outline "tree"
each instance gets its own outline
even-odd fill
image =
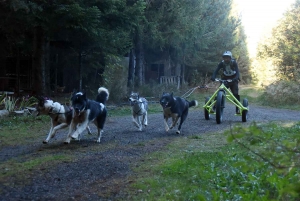
[[[45,79],[45,72],[49,73],[50,69],[45,66],[44,58],[51,58],[45,54],[51,51],[44,50],[51,41],[57,41],[56,44],[61,44],[68,53],[63,53],[64,57],[74,57],[74,53],[77,58],[77,64],[72,66],[78,66],[71,72],[75,72],[79,84],[77,88],[82,89],[82,80],[89,73],[83,74],[91,70],[90,66],[99,65],[96,67],[104,69],[105,61],[99,62],[94,62],[94,65],[82,66],[88,62],[95,61],[95,58],[99,56],[103,60],[109,55],[123,55],[128,52],[132,45],[132,41],[131,34],[137,25],[135,24],[137,20],[142,14],[144,6],[143,1],[137,1],[130,3],[131,1],[122,0],[88,1],[79,0],[65,1],[53,1],[49,2],[37,1],[25,1],[20,0],[16,1],[9,1],[1,2],[3,11],[3,15],[6,20],[0,23],[1,31],[3,35],[7,36],[6,41],[10,43],[8,36],[13,36],[12,33],[21,32],[24,36],[24,43],[30,44],[26,48],[33,53],[33,90],[37,93],[45,92],[45,85],[40,83],[51,81]],[[15,40],[20,43],[20,34],[16,34]],[[17,26],[11,26],[11,24],[21,24],[20,28]],[[71,60],[65,58],[63,60]],[[5,29],[3,27],[10,27]]]
[[[299,38],[300,31],[300,27],[298,24],[300,17],[300,1],[298,0],[293,4],[291,9],[285,13],[283,18],[279,21],[277,26],[273,29],[270,37],[263,41],[261,41],[258,47],[258,57],[265,59],[271,59],[273,64],[276,68],[277,74],[281,79],[294,80],[298,80],[300,75],[299,69],[300,65],[300,48],[298,45],[300,41],[300,36]]]
[[[165,54],[169,55],[171,59],[183,67],[187,66],[191,71],[212,72],[222,53],[226,50],[231,50],[238,46],[243,46],[239,49],[246,49],[245,36],[243,29],[240,25],[240,19],[235,15],[231,15],[232,5],[232,0],[223,1],[219,0],[215,1],[209,1],[205,0],[199,1],[185,1],[181,0],[167,1],[157,1],[153,0],[146,9],[147,26],[144,31],[145,35],[145,39],[144,44],[147,49],[153,52],[161,50]],[[246,50],[245,52],[245,57],[240,60],[248,59]]]

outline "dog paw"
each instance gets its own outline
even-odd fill
[[[47,144],[48,142],[47,141],[43,141],[43,144]]]
[[[65,140],[64,144],[70,144],[70,142],[66,141]]]
[[[178,130],[177,129],[176,134],[180,134],[180,131]]]
[[[100,139],[96,139],[98,140],[95,142],[100,143]]]
[[[76,136],[77,135],[73,135],[70,137],[74,140],[76,140],[80,139],[78,135]]]

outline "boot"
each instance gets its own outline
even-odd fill
[[[240,103],[240,96],[239,95],[235,95],[235,97]],[[240,111],[238,107],[236,107],[236,114],[240,114]]]

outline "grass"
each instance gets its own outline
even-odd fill
[[[255,124],[247,128],[240,127],[232,130],[225,135],[222,133],[212,134],[208,136],[198,137],[183,138],[173,142],[163,151],[154,153],[146,156],[147,160],[140,167],[135,169],[139,176],[129,188],[130,200],[297,200],[300,192],[297,188],[299,185],[298,176],[300,172],[299,167],[294,164],[299,164],[298,153],[285,152],[284,154],[280,152],[276,153],[269,142],[271,134],[273,140],[278,142],[285,141],[285,146],[293,145],[294,141],[300,130],[300,124],[291,123],[287,125],[277,124],[257,125]],[[246,138],[234,143],[226,143],[226,138],[231,136],[231,133],[240,133],[241,131],[255,135],[260,137],[260,143],[256,143]],[[276,168],[270,162],[272,159],[272,163],[285,164],[287,168]],[[249,150],[244,148],[241,143],[261,155],[251,154]],[[264,160],[262,156],[267,157],[270,161]],[[293,164],[290,158],[294,158]]]
[[[48,132],[48,131],[45,125],[49,125],[50,127],[49,121],[49,117],[44,116],[36,118],[32,116],[11,116],[8,118],[0,118],[0,136],[1,140],[1,144],[4,146],[15,145],[19,143],[22,138],[21,143],[24,144],[32,143],[32,139],[37,139],[40,135],[40,133],[44,133]]]
[[[247,98],[249,102],[249,104],[256,104],[261,105],[263,102],[262,98],[261,98],[264,93],[264,92],[263,88],[254,87],[240,86],[240,90],[239,90],[241,98],[241,102],[243,98]]]

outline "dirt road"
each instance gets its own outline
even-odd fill
[[[178,135],[175,134],[175,129],[171,130],[167,133],[164,129],[162,114],[157,114],[149,115],[149,125],[144,132],[140,132],[132,125],[130,116],[114,118],[110,117],[106,124],[101,144],[94,143],[95,136],[90,136],[86,134],[81,141],[72,141],[70,145],[64,145],[63,143],[67,130],[62,131],[47,145],[42,144],[43,137],[36,139],[29,145],[6,147],[2,148],[0,154],[0,163],[11,159],[20,160],[27,160],[28,157],[40,157],[47,153],[53,153],[53,155],[69,154],[73,154],[74,159],[70,161],[66,161],[55,165],[50,162],[45,166],[41,168],[31,170],[31,174],[20,176],[12,176],[11,179],[0,184],[0,200],[6,201],[15,200],[127,200],[126,196],[123,191],[124,187],[130,183],[130,177],[133,173],[131,168],[142,163],[144,155],[161,149],[176,138],[181,138],[193,135],[205,135],[209,133],[226,129],[237,123],[242,123],[242,118],[234,115],[235,109],[233,106],[229,105],[224,109],[223,124],[217,124],[214,118],[208,121],[204,119],[204,113],[200,103],[197,109],[191,110],[188,117],[182,128],[182,134]],[[259,122],[274,121],[300,121],[300,116],[298,111],[286,110],[256,106],[250,104],[249,117],[248,122],[242,124],[248,124],[253,121]],[[95,127],[91,126],[92,129],[95,133]],[[1,170],[2,174],[5,174],[5,170]]]

